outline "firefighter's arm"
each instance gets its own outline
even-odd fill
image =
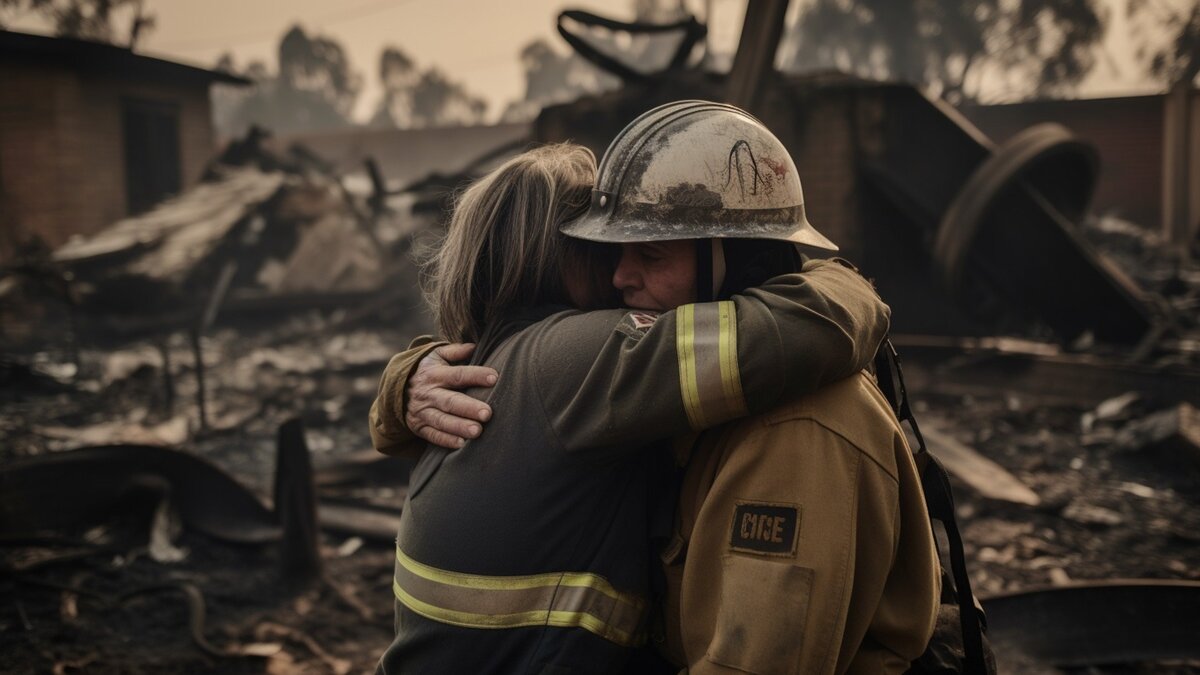
[[[490,418],[491,411],[488,405],[453,389],[459,389],[475,386],[490,386],[495,383],[497,375],[493,369],[475,366],[448,366],[449,362],[464,361],[470,357],[475,345],[449,345],[426,336],[414,340],[409,349],[392,358],[382,376],[377,396],[371,407],[369,425],[373,446],[383,454],[396,455],[420,448],[424,441],[447,447],[460,447],[466,439],[479,435],[480,422]]]
[[[552,321],[518,358],[539,362],[533,374],[545,406],[545,413],[566,449],[626,445],[701,430],[747,414],[757,413],[865,368],[887,331],[889,311],[869,283],[854,271],[830,260],[806,263],[803,273],[780,276],[729,301],[687,305],[658,315],[635,311],[626,313],[614,326],[609,312],[579,314]]]
[[[872,285],[847,263],[839,260],[811,260],[804,265],[801,286],[792,285],[793,274],[779,277],[734,298],[739,314],[738,328],[745,336],[738,344],[738,366],[743,379],[753,385],[744,388],[748,407],[755,413],[815,391],[822,386],[843,379],[868,367],[889,329],[890,309],[880,298]]]

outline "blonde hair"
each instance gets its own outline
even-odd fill
[[[595,157],[587,148],[567,143],[543,146],[520,154],[472,184],[458,197],[443,244],[428,264],[428,298],[440,334],[453,341],[477,341],[487,325],[513,308],[570,303],[563,277],[564,269],[592,270],[588,245],[560,234],[559,226],[581,215],[587,207],[596,171]]]

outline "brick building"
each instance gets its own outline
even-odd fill
[[[208,89],[212,83],[249,84],[244,79],[218,72],[140,55],[121,47],[85,41],[0,31],[0,260],[5,258],[16,244],[36,236],[51,246],[60,245],[73,235],[92,233],[124,216],[141,211],[198,181],[215,148]]]

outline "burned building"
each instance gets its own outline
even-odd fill
[[[1001,143],[1029,126],[1049,122],[1061,124],[1095,147],[1100,157],[1100,171],[1093,208],[1100,212],[1111,212],[1148,228],[1160,228],[1166,238],[1185,244],[1200,233],[1200,91],[1183,85],[1167,94],[1071,100],[1041,100],[1002,104],[963,106],[962,111],[977,127]]]
[[[414,130],[353,129],[279,137],[257,128],[229,144],[192,185],[190,121],[205,84],[223,76],[124,53],[154,85],[120,81],[115,66],[90,65],[87,76],[65,74],[28,55],[14,67],[0,48],[0,240],[31,217],[15,210],[14,180],[38,187],[42,205],[88,203],[103,186],[117,196],[115,210],[94,216],[102,227],[25,266],[0,271],[0,540],[0,670],[27,672],[367,672],[392,636],[394,541],[412,463],[371,452],[366,419],[384,366],[413,335],[430,331],[413,264],[438,241],[457,189],[529,144],[573,140],[601,153],[626,122],[659,103],[689,98],[729,101],[751,110],[779,137],[802,175],[808,215],[876,285],[893,309],[892,340],[904,361],[908,384],[888,378],[913,413],[910,443],[945,462],[955,502],[969,582],[983,607],[1001,673],[1200,673],[1200,414],[1200,267],[1135,226],[1106,234],[1089,211],[1115,205],[1128,218],[1160,197],[1143,183],[1116,180],[1110,144],[1119,130],[1155,163],[1169,154],[1161,99],[1136,101],[1097,132],[1068,117],[1045,117],[1003,131],[901,82],[873,81],[841,73],[784,74],[772,68],[788,2],[750,0],[733,69],[727,76],[686,65],[697,31],[694,19],[673,66],[658,73],[626,73],[622,89],[547,107],[532,124]],[[178,94],[180,193],[143,212],[127,214],[122,102],[160,91]],[[53,113],[70,117],[70,137],[30,131]],[[109,155],[82,152],[84,132],[100,136]],[[85,98],[108,88],[107,113]]]
[[[216,149],[208,91],[214,82],[244,86],[248,81],[228,74],[141,55],[123,47],[80,40],[0,31],[0,188],[0,261],[11,255],[14,246],[36,237],[52,248],[79,234],[90,234],[127,215],[145,211],[165,197],[196,184]]]

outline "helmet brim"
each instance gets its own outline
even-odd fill
[[[715,238],[754,239],[785,241],[831,252],[839,251],[839,247],[813,227],[800,209],[799,219],[788,222],[771,222],[758,219],[732,217],[709,223],[686,222],[658,219],[622,218],[615,221],[602,214],[587,214],[562,226],[560,232],[574,238],[603,243],[624,243]]]

